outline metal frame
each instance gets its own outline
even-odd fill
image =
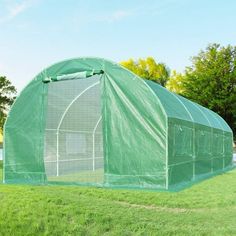
[[[81,131],[66,129],[60,129],[60,132],[64,132],[77,133],[85,133],[90,134],[93,132],[89,131]],[[47,131],[57,131],[57,129],[44,129]],[[99,133],[103,133],[101,132],[96,132]]]
[[[77,159],[71,159],[59,160],[59,162],[63,162],[78,161],[82,161],[91,160],[94,158],[79,158]],[[45,160],[45,163],[53,163],[57,161],[58,160]],[[96,159],[101,159],[104,157],[93,157]]]
[[[206,115],[201,109],[199,106],[194,103],[195,102],[190,101],[192,105],[196,108],[197,108],[207,121],[209,125],[210,128],[211,126],[211,132],[213,135],[213,125],[212,124]],[[211,174],[213,172],[212,163],[213,161],[211,157]],[[196,143],[196,140],[195,141]]]
[[[193,127],[193,139],[194,141],[196,137],[195,128],[195,122],[191,113],[185,105],[178,96],[173,93],[171,93],[178,101],[184,108],[189,116],[191,120]],[[195,174],[196,176],[195,171],[196,169],[195,164],[196,152],[195,145],[193,142],[193,170],[192,168],[193,176],[193,180],[195,180]]]
[[[93,142],[93,158],[92,156],[93,160],[93,171],[95,171],[95,133],[98,126],[102,118],[102,116],[100,116],[93,130],[92,139],[93,139],[92,144]]]
[[[211,114],[211,115],[217,122],[220,126],[222,131],[223,137],[223,154],[222,152],[223,156],[223,170],[225,168],[225,164],[224,151],[224,132],[225,132],[223,127],[221,123],[218,118],[214,117],[216,116],[210,112],[211,111],[205,110],[209,113],[207,114]]]

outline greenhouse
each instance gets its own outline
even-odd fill
[[[56,184],[67,184],[90,185],[106,187],[153,189],[173,189],[222,172],[232,167],[232,147],[233,137],[231,129],[221,117],[212,111],[169,91],[156,83],[142,79],[118,64],[99,58],[77,58],[56,63],[41,72],[25,87],[16,100],[11,109],[4,128],[4,183]]]

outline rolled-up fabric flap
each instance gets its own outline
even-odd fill
[[[74,73],[68,74],[59,75],[55,77],[48,77],[43,80],[43,82],[47,83],[47,82],[67,80],[84,79],[92,76],[95,75],[103,74],[104,72],[101,70],[93,70],[89,71],[82,71]]]

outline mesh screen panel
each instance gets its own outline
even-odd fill
[[[45,141],[44,160],[47,177],[49,181],[63,181],[87,183],[103,183],[103,143],[102,128],[101,105],[100,76],[93,76],[93,77],[85,79],[62,81],[50,83],[48,89],[48,97],[47,118],[45,134]]]

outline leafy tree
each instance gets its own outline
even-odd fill
[[[14,97],[16,93],[16,89],[11,83],[5,76],[0,76],[0,132],[2,131],[3,125],[5,121],[7,113],[11,104],[13,103],[15,97]]]
[[[178,73],[174,70],[171,74],[170,78],[169,79],[166,84],[166,88],[173,92],[177,93],[178,94],[182,94],[184,93],[184,89],[183,85],[184,79],[185,78],[183,74],[179,73]]]
[[[130,59],[126,61],[121,62],[121,66],[122,65],[136,74],[142,78],[149,80],[151,80],[160,84],[163,86],[165,86],[170,74],[170,72],[167,66],[163,63],[158,63],[151,57],[146,57],[148,58],[144,59],[141,58],[136,61],[132,59]]]
[[[209,108],[221,115],[224,118],[234,131],[236,131],[236,47],[230,46],[222,47],[218,44],[212,44],[207,47],[205,51],[201,51],[198,55],[192,58],[192,66],[186,68],[185,75],[183,81],[182,80],[183,89],[181,92],[184,96],[199,103],[204,106]]]

